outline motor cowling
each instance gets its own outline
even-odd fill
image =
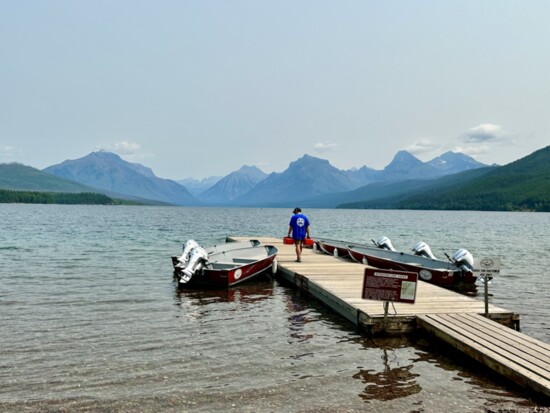
[[[191,252],[189,256],[189,260],[185,268],[181,272],[180,282],[185,283],[189,282],[193,276],[198,271],[207,263],[208,259],[208,253],[202,247],[198,246],[191,250]]]
[[[451,258],[454,264],[458,267],[465,271],[473,271],[474,265],[474,260],[472,254],[468,250],[464,249],[460,249],[455,252]]]
[[[432,252],[431,249],[428,244],[422,241],[420,241],[414,246],[412,250],[414,253],[414,255],[428,257],[426,258],[436,259],[436,258]]]
[[[194,248],[199,247],[199,244],[195,241],[191,239],[184,244],[182,254],[178,259],[179,264],[178,265],[179,268],[185,268],[188,264],[190,257],[191,252]]]
[[[392,244],[391,240],[387,237],[385,236],[381,236],[376,243],[377,247],[388,250],[395,251],[395,249]]]

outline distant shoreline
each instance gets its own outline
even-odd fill
[[[89,192],[74,193],[54,192],[28,191],[23,191],[0,189],[0,203],[39,204],[56,204],[79,205],[145,205],[138,202],[125,200],[115,199],[102,194]]]

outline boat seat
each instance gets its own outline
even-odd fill
[[[234,263],[224,262],[216,262],[210,264],[213,269],[230,269],[235,268],[235,264]]]
[[[243,264],[250,263],[257,261],[257,259],[252,259],[238,258],[234,258],[233,261],[235,263]]]

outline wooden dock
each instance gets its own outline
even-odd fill
[[[550,397],[550,345],[496,323],[478,314],[427,314],[418,316],[418,325],[447,342],[476,360],[512,380],[516,383],[533,391]]]
[[[368,333],[404,334],[422,328],[478,361],[515,382],[539,394],[550,397],[550,345],[514,330],[519,324],[519,316],[509,311],[489,304],[489,318],[484,318],[485,302],[422,281],[418,282],[415,304],[392,303],[388,316],[385,321],[383,302],[363,299],[362,294],[364,271],[364,265],[304,248],[301,262],[295,262],[294,246],[283,244],[282,239],[255,237],[229,237],[228,240],[258,239],[265,244],[275,245],[279,250],[277,257],[277,275],[314,297]]]

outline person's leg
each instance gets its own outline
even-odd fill
[[[295,249],[298,263],[299,262],[301,261],[301,250],[302,252],[301,245],[302,241],[298,240],[295,240]]]

